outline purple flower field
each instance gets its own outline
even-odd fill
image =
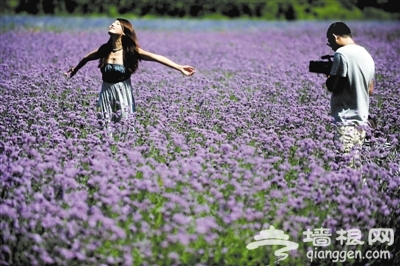
[[[86,54],[108,40],[107,29],[111,19],[96,28],[65,28],[61,30],[10,27],[1,32],[0,83],[0,220],[1,239],[0,265],[267,265],[277,260],[269,246],[251,250],[245,249],[256,234],[272,225],[288,234],[300,246],[279,265],[311,265],[305,253],[315,247],[303,240],[303,231],[315,228],[328,228],[333,232],[355,228],[360,229],[366,242],[369,228],[393,228],[399,242],[400,204],[400,74],[400,28],[398,22],[349,22],[355,41],[370,52],[376,63],[375,93],[371,98],[370,114],[378,121],[378,128],[362,151],[362,165],[357,170],[335,162],[334,127],[329,112],[330,93],[324,88],[325,76],[308,72],[308,62],[333,53],[326,44],[325,32],[331,22],[256,23],[248,27],[231,25],[232,30],[209,25],[192,30],[140,28],[132,19],[141,46],[146,50],[164,55],[178,63],[192,65],[197,69],[194,76],[186,77],[173,70],[152,62],[142,62],[132,80],[137,107],[136,116],[113,126],[112,137],[98,127],[96,104],[101,85],[101,75],[96,61],[90,62],[70,80],[62,75]],[[377,249],[390,250],[395,257],[395,244],[370,246],[366,244],[353,247],[361,251]],[[348,261],[346,265],[387,265],[378,260]],[[330,250],[340,250],[349,248],[333,240]],[[328,265],[329,260],[322,260],[316,265]]]

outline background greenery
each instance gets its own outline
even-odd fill
[[[124,15],[124,17],[155,17],[200,18],[254,18],[272,20],[299,20],[322,19],[380,19],[400,19],[400,8],[397,0],[266,0],[262,1],[258,0],[145,0],[138,1],[124,0],[67,0],[63,1],[57,0],[2,0],[1,14],[36,14],[41,15],[45,14],[62,15],[91,15],[95,16],[102,15],[113,16]]]

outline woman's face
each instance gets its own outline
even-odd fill
[[[123,35],[123,30],[122,26],[118,20],[114,21],[109,27],[109,29],[108,33],[111,34],[119,35]]]

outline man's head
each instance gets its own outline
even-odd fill
[[[327,31],[326,38],[327,36],[328,41],[327,45],[329,46],[335,51],[342,46],[346,45],[349,41],[352,42],[352,37],[350,28],[344,23],[342,22],[336,22],[331,24]]]

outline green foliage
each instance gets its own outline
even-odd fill
[[[82,15],[107,15],[113,17],[121,16],[130,17],[143,17],[147,18],[158,17],[195,18],[223,19],[230,18],[248,18],[272,20],[301,20],[324,19],[344,19],[348,20],[363,19],[399,19],[400,11],[394,0],[375,0],[366,2],[361,0],[273,0],[269,1],[251,0],[222,0],[218,1],[204,0],[182,0],[178,1],[168,0],[146,0],[138,1],[118,0],[114,1],[88,0],[68,0],[64,1],[54,0],[36,0],[32,1],[20,0],[5,0],[1,12],[8,14],[24,13],[33,14],[44,14],[65,15],[69,14]]]
[[[330,1],[326,0],[324,5],[321,7],[317,7],[313,9],[316,15],[317,20],[318,19],[330,19],[334,18],[339,19],[344,19],[348,20],[352,19],[355,20],[362,19],[363,15],[361,11],[354,6],[350,9],[351,8],[345,8],[339,3],[341,2],[334,1]]]
[[[399,20],[400,18],[400,13],[392,13],[384,12],[384,11],[377,8],[371,7],[366,7],[363,11],[363,13],[364,17],[368,17],[373,18],[380,20],[386,20],[395,19]]]

